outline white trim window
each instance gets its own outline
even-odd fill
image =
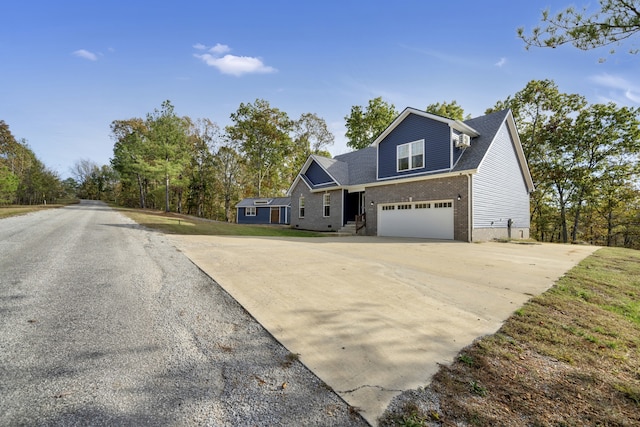
[[[330,215],[330,210],[331,198],[330,193],[324,193],[323,196],[323,217],[329,217]]]
[[[252,207],[245,207],[245,216],[249,217],[250,216],[256,217],[256,207],[254,206]]]
[[[407,171],[415,169],[419,169],[424,167],[424,139],[400,145],[397,146],[397,172]]]
[[[299,218],[304,218],[305,216],[305,198],[304,196],[300,196],[299,199]]]

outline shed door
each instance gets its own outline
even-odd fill
[[[277,207],[271,207],[270,216],[270,223],[274,224],[279,224],[280,222],[280,209]]]
[[[378,236],[410,237],[440,239],[454,239],[454,224],[453,203],[450,199],[445,201],[430,201],[384,204],[378,205]]]

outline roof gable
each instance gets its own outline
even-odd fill
[[[385,139],[388,134],[392,131],[411,114],[430,119],[447,124],[451,128],[473,137],[480,135],[477,131],[467,124],[457,120],[450,119],[413,108],[407,107],[398,116],[374,141],[372,145],[376,146]]]

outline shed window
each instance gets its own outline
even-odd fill
[[[420,140],[397,146],[397,171],[403,171],[418,169],[424,167],[424,140]]]
[[[256,216],[256,207],[245,207],[245,216]]]
[[[325,217],[329,217],[330,215],[330,193],[325,193],[323,196],[323,216]]]
[[[304,218],[305,216],[305,200],[304,196],[300,196],[299,201],[299,218]]]

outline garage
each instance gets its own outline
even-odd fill
[[[378,236],[409,237],[440,239],[454,239],[454,223],[453,202],[449,200],[406,202],[382,204],[378,205]]]

